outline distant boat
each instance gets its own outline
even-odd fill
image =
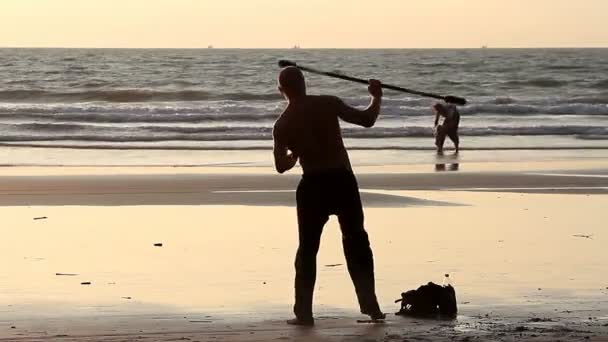
[[[299,45],[295,45],[294,44],[293,49],[300,49],[300,46]]]
[[[208,45],[207,49],[208,48],[209,49],[213,49],[213,45]]]
[[[489,47],[486,45],[484,45],[480,48],[485,49]]]

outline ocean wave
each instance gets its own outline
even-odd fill
[[[115,124],[126,123],[191,123],[214,122],[247,122],[264,120],[269,121],[276,120],[279,114],[271,113],[248,114],[236,113],[209,114],[193,113],[178,113],[156,114],[122,113],[59,113],[51,114],[29,113],[21,113],[23,114],[0,115],[0,122],[6,116],[13,122],[37,120],[38,121],[46,121],[50,123],[57,122],[101,123]]]
[[[75,132],[80,131],[94,127],[90,125],[75,124],[55,123],[23,123],[25,124],[1,125],[0,124],[0,128],[4,127],[8,127],[10,130],[42,132],[62,132],[71,131]]]
[[[84,141],[119,142],[152,142],[175,141],[229,141],[272,140],[272,127],[264,126],[234,127],[226,126],[204,127],[156,126],[134,126],[126,127],[71,125],[53,124],[49,125],[41,124],[22,124],[18,125],[1,125],[0,141],[8,142],[13,141]],[[462,127],[459,132],[463,136],[475,136],[479,137],[492,136],[588,136],[595,137],[604,136],[608,137],[608,127],[575,125],[555,126],[540,126],[514,127],[497,126],[479,127]],[[401,138],[432,137],[432,129],[427,126],[412,126],[408,127],[387,127],[371,129],[351,128],[343,129],[344,136],[348,138],[368,139]]]
[[[417,67],[428,68],[439,68],[444,67],[451,68],[474,67],[479,67],[481,64],[477,62],[416,62],[411,64]]]
[[[479,127],[461,127],[459,131],[460,135],[465,136],[529,136],[552,135],[590,135],[599,136],[603,135],[608,136],[608,127],[567,125],[561,126],[540,126],[530,126],[524,127],[520,126],[514,127],[497,126]],[[427,137],[432,136],[432,131],[431,127],[413,126],[412,127],[394,128],[385,128],[373,130],[353,129],[344,129],[345,136],[353,138],[387,138],[410,137]]]
[[[278,116],[284,106],[283,101],[278,100],[272,101],[262,100],[255,94],[240,94],[231,99],[212,99],[212,95],[205,101],[167,102],[140,102],[118,103],[96,102],[46,103],[30,103],[0,102],[0,120],[35,119],[53,121],[115,122],[177,122],[259,120],[273,120]],[[491,97],[469,98],[469,105],[459,107],[462,114],[468,116],[503,114],[518,116],[550,114],[548,115],[608,115],[608,94],[601,93],[584,96],[527,99],[510,97]],[[431,106],[434,100],[413,97],[399,98],[387,97],[383,102],[382,117],[396,118],[432,115]],[[362,108],[370,102],[367,96],[358,98],[346,98],[345,103]],[[253,99],[244,101],[249,95]],[[4,94],[0,90],[0,97]]]
[[[115,102],[119,103],[124,102],[161,102],[184,101],[227,100],[243,101],[252,100],[277,100],[281,99],[280,95],[275,93],[260,94],[250,93],[211,93],[206,91],[198,90],[163,91],[155,90],[130,89],[123,89],[119,90],[99,90],[64,92],[57,92],[41,90],[6,90],[0,91],[0,101],[9,102],[24,102],[28,101],[35,102],[87,102],[96,101]]]
[[[565,81],[558,80],[550,78],[534,78],[536,79],[522,80],[510,80],[502,84],[510,87],[523,87],[528,86],[535,87],[548,88],[561,87],[569,84],[569,82]]]
[[[608,140],[608,135],[581,135],[576,137],[579,139],[584,140]]]
[[[585,70],[589,69],[589,66],[577,65],[571,65],[561,64],[563,65],[558,64],[554,64],[552,65],[548,65],[544,66],[545,69],[550,70]]]
[[[516,102],[517,101],[513,98],[509,97],[497,97],[492,100],[492,103],[495,104],[499,105],[512,104]]]
[[[517,135],[523,136],[534,135],[604,135],[608,136],[608,127],[586,126],[547,126],[515,127],[491,126],[482,128],[478,127],[461,127],[460,134],[464,136],[494,136]],[[272,129],[269,127],[158,127],[144,127],[143,128],[158,133],[162,133],[166,132],[188,134],[226,134],[237,138],[241,135],[245,140],[254,139],[267,139],[271,137]],[[353,128],[343,128],[344,137],[355,138],[389,138],[412,137],[425,137],[432,136],[432,128],[425,126],[413,126],[409,127],[398,127],[369,129]]]
[[[608,105],[608,93],[602,93],[598,94],[583,96],[577,96],[566,98],[559,98],[554,100],[553,103],[564,104],[601,104]]]
[[[596,88],[597,89],[608,89],[608,79],[603,80],[599,81],[598,81],[594,83],[592,87]]]
[[[574,103],[565,103],[557,105],[546,105],[520,104],[512,103],[510,104],[477,104],[461,107],[460,112],[464,115],[503,114],[520,115],[554,114],[555,115],[608,115],[608,104],[596,104]]]
[[[187,103],[182,106],[174,104],[166,105],[122,105],[118,106],[87,104],[53,106],[43,105],[0,105],[0,122],[11,122],[36,120],[52,122],[126,123],[133,122],[168,122],[210,122],[225,121],[229,122],[262,120],[272,121],[279,117],[282,106],[281,102],[271,103],[249,103],[222,102],[218,103],[207,103],[199,105]],[[541,105],[510,103],[500,104],[486,103],[468,105],[460,108],[462,116],[477,116],[496,115],[519,116],[558,115],[575,115],[604,116],[608,115],[608,104],[600,103],[596,104],[568,103],[552,105]],[[382,117],[397,119],[412,117],[433,116],[430,106],[416,106],[412,107],[387,104],[382,108]],[[508,102],[511,100],[498,100],[502,102]]]
[[[70,149],[90,149],[113,150],[177,150],[208,151],[268,151],[272,150],[272,145],[247,145],[237,146],[219,143],[214,145],[208,145],[200,146],[188,144],[178,145],[165,145],[138,143],[114,143],[92,142],[77,145],[58,142],[0,142],[0,146],[7,147],[55,148]],[[535,150],[539,151],[546,150],[582,150],[586,151],[593,150],[608,150],[608,146],[587,145],[567,146],[539,146],[532,145],[528,146],[468,146],[460,149],[464,151],[514,151]],[[349,145],[348,151],[389,151],[393,150],[402,151],[433,151],[437,148],[433,146],[413,146],[391,145]],[[4,164],[1,166],[21,166],[18,164]],[[188,164],[187,166],[206,166],[205,164],[197,165]],[[44,166],[38,165],[26,164],[29,166]],[[81,166],[90,166],[88,165],[78,165]]]

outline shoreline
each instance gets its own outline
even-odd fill
[[[127,168],[160,167],[183,168],[223,167],[225,171],[238,167],[246,171],[252,168],[272,169],[272,155],[269,150],[246,151],[232,150],[202,151],[188,150],[118,150],[42,148],[1,147],[0,172],[8,168],[53,167],[102,167],[111,168],[120,167]],[[571,163],[575,161],[583,162],[587,164],[591,161],[601,162],[608,160],[608,150],[602,149],[587,150],[573,149],[529,150],[489,150],[465,150],[455,157],[449,149],[443,156],[427,151],[385,150],[353,150],[349,153],[352,165],[356,171],[362,168],[406,166],[416,168],[425,165],[434,165],[445,162],[458,163],[464,166],[472,166],[477,170],[479,164],[511,164],[520,163],[523,169],[527,169],[525,162],[536,164],[543,162],[558,162]],[[399,171],[408,172],[406,167],[401,167]]]

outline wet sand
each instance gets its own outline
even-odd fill
[[[312,330],[286,326],[282,320],[291,317],[293,261],[297,240],[293,189],[299,177],[271,175],[270,170],[224,173],[214,169],[198,172],[171,169],[141,172],[135,169],[117,172],[102,168],[73,173],[65,168],[0,176],[0,207],[3,268],[0,274],[0,341],[56,340],[61,341],[264,341],[281,340],[326,341],[480,340],[513,341],[523,338],[540,341],[573,340],[608,341],[608,263],[606,225],[608,218],[608,174],[605,162],[581,164],[581,170],[554,162],[534,169],[522,164],[520,170],[498,168],[478,171],[406,172],[378,168],[361,171],[360,180],[366,209],[366,223],[375,253],[378,292],[383,310],[391,313],[399,308],[393,301],[402,292],[432,280],[440,283],[443,273],[450,273],[455,282],[460,310],[457,321],[437,321],[390,316],[385,325],[359,325],[354,292],[345,268],[337,223],[333,217],[326,227],[319,255],[319,273],[315,300],[318,325]]]

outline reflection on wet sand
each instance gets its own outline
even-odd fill
[[[451,171],[458,171],[459,169],[459,163],[451,163],[447,164],[435,164],[435,170],[436,172]]]

